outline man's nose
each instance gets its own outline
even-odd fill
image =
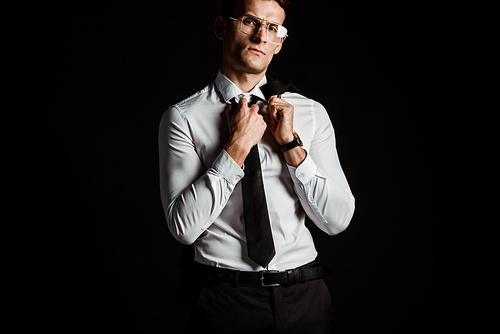
[[[267,27],[263,24],[262,23],[256,33],[253,35],[253,39],[257,42],[262,42],[266,43],[267,41]]]

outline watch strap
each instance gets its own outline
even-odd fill
[[[303,144],[303,143],[300,138],[296,132],[294,132],[294,140],[288,143],[283,145],[279,145],[279,148],[281,152],[286,152],[298,146],[302,146]]]

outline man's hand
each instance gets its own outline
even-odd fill
[[[270,131],[280,146],[289,143],[294,139],[293,132],[293,127],[294,107],[283,99],[276,96],[272,96],[268,102],[268,110],[270,117],[270,123],[269,121]]]
[[[233,106],[229,106],[226,110],[226,114],[228,122],[230,138],[225,147],[226,151],[240,167],[243,167],[245,159],[251,148],[259,142],[263,136],[267,127],[267,125],[263,118],[259,113],[259,106],[255,104],[250,107],[247,106],[248,102],[246,98],[242,98],[239,103],[237,110],[233,110]]]
[[[269,99],[268,106],[268,110],[270,117],[270,123],[269,121],[270,131],[279,145],[283,145],[289,143],[294,140],[293,130],[294,106],[286,102],[282,97],[273,96]],[[302,147],[298,146],[284,153],[285,160],[290,166],[297,167],[306,157],[306,152]]]

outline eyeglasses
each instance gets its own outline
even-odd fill
[[[263,24],[263,19],[251,16],[245,15],[240,19],[229,17],[228,18],[232,20],[240,22],[240,31],[248,35],[252,35],[253,36],[260,32],[260,30],[264,25],[267,33],[267,38],[270,43],[281,45],[286,38],[288,37],[286,28],[280,25],[273,23]]]

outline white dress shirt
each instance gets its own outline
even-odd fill
[[[240,181],[245,173],[223,149],[229,138],[228,127],[225,112],[231,98],[240,98],[244,96],[250,101],[250,94],[259,97],[260,112],[268,122],[266,99],[259,88],[267,82],[266,77],[250,92],[245,94],[219,71],[215,81],[200,91],[168,109],[162,118],[159,131],[160,177],[160,187],[163,204],[169,229],[176,239],[185,244],[195,243],[195,261],[212,266],[248,271],[264,270],[248,257],[243,214],[243,207]],[[258,143],[265,191],[276,254],[267,267],[270,271],[291,269],[313,261],[317,255],[311,234],[305,225],[306,215],[323,231],[330,235],[334,235],[344,230],[351,220],[354,210],[354,199],[340,165],[336,150],[334,130],[327,113],[322,105],[297,93],[284,93],[283,98],[294,107],[294,129],[302,139],[307,155],[305,160],[296,168],[287,165],[277,143],[268,128],[260,142]]]

